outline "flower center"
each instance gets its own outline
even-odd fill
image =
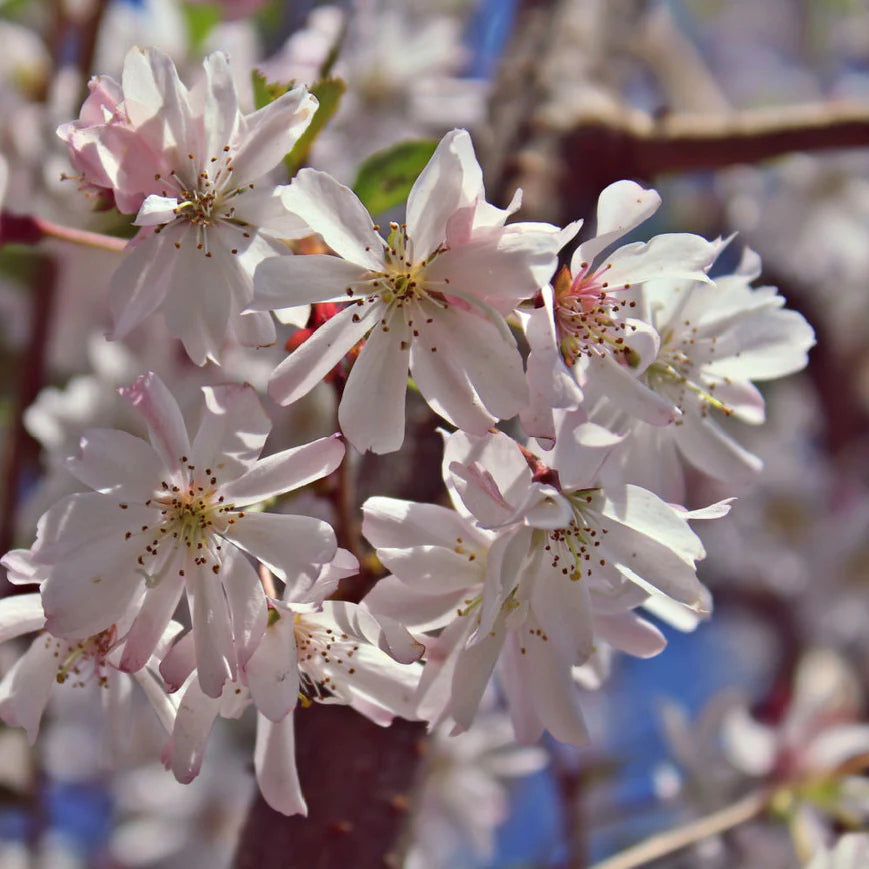
[[[584,576],[591,577],[595,566],[605,567],[607,562],[594,551],[601,546],[601,537],[608,533],[607,528],[596,529],[589,517],[588,505],[594,501],[595,490],[582,490],[564,495],[572,505],[573,517],[568,526],[550,531],[544,549],[550,555],[552,567],[560,569],[561,573],[572,581],[578,581]]]
[[[113,624],[110,628],[77,643],[73,644],[47,634],[45,636],[47,647],[54,645],[54,657],[60,660],[56,676],[57,684],[63,684],[72,679],[71,684],[76,687],[84,687],[90,679],[94,679],[100,687],[108,687],[108,681],[106,657],[117,642],[117,628]]]
[[[326,698],[341,694],[340,686],[333,681],[337,671],[341,671],[342,675],[353,675],[356,671],[351,661],[360,646],[345,633],[336,631],[298,613],[294,617],[294,635],[296,641],[301,684],[301,698],[303,703]]]
[[[564,363],[572,367],[580,356],[622,355],[630,365],[632,352],[625,342],[625,333],[634,328],[617,317],[618,310],[636,306],[636,301],[620,300],[612,296],[604,279],[609,266],[593,271],[588,263],[582,263],[581,269],[574,278],[566,267],[559,272],[553,285],[555,300],[555,319]],[[631,285],[623,285],[627,290]]]
[[[136,534],[144,535],[147,541],[143,551],[137,558],[138,564],[147,571],[150,584],[155,585],[161,580],[161,568],[165,566],[168,554],[183,545],[193,556],[193,564],[201,567],[211,562],[211,570],[218,574],[220,567],[220,537],[230,526],[246,515],[243,511],[236,511],[234,505],[224,503],[224,497],[220,495],[217,476],[210,467],[200,471],[182,455],[182,479],[180,483],[161,481],[159,491],[145,502],[145,507],[159,508],[159,518],[153,523],[125,533],[125,540]],[[120,504],[120,509],[127,509],[127,505]],[[183,568],[179,573],[184,576]]]

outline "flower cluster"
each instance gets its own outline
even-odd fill
[[[78,486],[41,515],[32,545],[2,558],[11,580],[40,590],[0,601],[0,640],[40,631],[0,684],[0,718],[35,737],[53,685],[100,687],[116,731],[131,714],[133,681],[143,689],[166,732],[162,758],[180,782],[197,776],[213,722],[256,708],[254,767],[268,804],[287,814],[307,811],[294,760],[294,710],[314,702],[347,704],[382,726],[397,716],[428,721],[440,739],[472,729],[493,679],[506,701],[516,739],[533,744],[545,731],[567,744],[589,740],[580,694],[613,649],[642,658],[660,653],[667,641],[648,613],[683,629],[710,615],[713,601],[695,571],[706,553],[690,522],[722,517],[734,493],[759,469],[759,461],[738,442],[732,421],[762,423],[765,403],[753,381],[777,378],[802,368],[814,339],[810,326],[769,287],[754,288],[759,259],[747,249],[731,274],[721,263],[728,243],[680,233],[622,243],[661,203],[657,194],[630,181],[615,182],[600,197],[595,228],[558,269],[582,223],[510,222],[522,195],[503,210],[488,202],[470,134],[458,129],[445,134],[408,192],[405,219],[381,230],[357,195],[324,171],[304,167],[285,185],[271,174],[309,126],[318,101],[299,85],[254,112],[243,112],[225,54],[211,54],[195,87],[185,87],[167,54],[134,48],[126,57],[122,79],[95,78],[78,120],[59,127],[83,187],[112,203],[139,228],[111,282],[112,340],[122,340],[159,310],[195,366],[229,359],[228,346],[275,344],[278,322],[301,327],[268,379],[269,413],[252,385],[206,384],[194,409],[150,370],[120,392],[148,439],[115,429],[87,429],[65,466]],[[364,502],[361,530],[377,557],[352,546],[346,499],[330,510],[319,496],[354,470],[343,440],[360,453],[393,454],[405,443],[408,395],[413,393],[445,424],[442,475],[451,507],[377,495]],[[263,455],[273,418],[283,426],[325,379],[334,387],[339,432]],[[685,486],[686,467],[730,486],[723,499],[697,509]],[[361,571],[376,584],[360,604],[349,602],[345,583]]]

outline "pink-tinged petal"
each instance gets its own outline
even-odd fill
[[[444,136],[426,166],[417,178],[408,197],[406,219],[408,234],[413,244],[413,260],[422,261],[447,239],[447,223],[457,210],[471,206],[484,195],[482,172],[476,158],[470,136],[465,130],[455,129]],[[474,218],[471,209],[468,218]]]
[[[195,668],[196,664],[194,637],[193,632],[188,632],[178,639],[163,659],[159,667],[160,673],[166,683],[168,692],[174,692],[182,687]]]
[[[700,613],[657,592],[649,595],[642,605],[644,610],[674,628],[683,632],[693,632],[712,611],[712,601],[710,596],[703,602]]]
[[[223,146],[233,140],[240,118],[237,94],[226,54],[220,51],[214,51],[203,60],[206,77],[204,84],[204,93],[202,123],[205,135],[204,147],[205,153],[197,155],[200,161],[207,164],[209,158],[223,156]],[[234,180],[241,186],[242,180],[251,180],[234,176]]]
[[[822,771],[830,771],[841,767],[851,760],[865,755],[869,750],[869,725],[860,723],[852,723],[833,726],[820,733],[807,745],[803,747],[805,753],[802,759],[807,768]]]
[[[204,693],[213,698],[219,698],[226,680],[234,678],[236,661],[231,630],[230,616],[220,581],[208,571],[207,575],[199,568],[194,566],[191,559],[187,569],[188,600],[192,615],[192,631],[194,638],[199,683]]]
[[[171,734],[174,726],[177,711],[172,699],[167,694],[162,684],[149,670],[140,670],[132,676],[141,687],[157,717],[167,734]]]
[[[259,713],[274,722],[279,722],[291,713],[297,703],[299,691],[299,675],[293,614],[274,612],[277,617],[273,616],[256,649],[244,667],[245,678],[253,701]]]
[[[617,649],[640,658],[648,658],[657,655],[666,647],[667,641],[662,632],[651,623],[633,613],[627,612],[616,614],[595,614],[595,629],[598,634]]]
[[[637,532],[629,526],[616,522],[608,523],[605,556],[612,561],[621,573],[647,591],[657,590],[698,612],[703,612],[708,602],[708,593],[697,578],[693,563],[683,561],[671,547],[664,519],[660,535],[653,538]]]
[[[266,500],[274,496],[300,488],[331,473],[340,465],[345,453],[345,447],[338,434],[279,452],[260,460],[247,473],[223,486],[220,490],[226,501],[238,507]]]
[[[472,725],[484,693],[503,648],[506,632],[502,624],[499,630],[491,632],[478,642],[462,650],[456,661],[452,685],[452,694],[449,707],[449,713],[456,722],[458,732],[469,729]]]
[[[544,224],[515,224],[502,228],[481,230],[465,244],[449,249],[435,257],[425,271],[426,281],[447,281],[445,292],[455,291],[460,294],[487,300],[503,314],[508,313],[520,301],[531,297],[552,278],[557,265],[558,237],[555,227]]]
[[[374,228],[373,221],[365,208],[353,192],[326,173],[310,169],[302,169],[283,192],[283,202],[287,210],[304,220],[342,258],[374,272],[382,271],[384,242]]]
[[[244,117],[241,126],[242,141],[232,159],[233,181],[239,184],[257,179],[273,169],[293,147],[310,123],[318,106],[318,101],[303,85],[294,88],[262,108]]]
[[[379,496],[367,498],[362,508],[363,512],[362,533],[374,547],[407,548],[429,544],[450,547],[468,543],[474,548],[482,548],[488,545],[489,535],[480,532],[454,511],[440,505],[420,503]]]
[[[422,340],[437,348],[432,364],[438,364],[445,355],[464,372],[486,410],[498,419],[508,419],[514,416],[528,400],[528,390],[521,356],[512,337],[481,316],[451,306],[441,311],[422,331]]]
[[[184,344],[185,350],[193,363],[202,367],[208,360],[219,362],[228,331],[230,318],[237,316],[252,296],[252,280],[241,268],[236,258],[220,243],[211,243],[208,251],[196,249],[198,242],[192,232],[188,232],[179,249],[171,252],[179,262],[179,285],[184,287],[184,293],[176,289],[166,296],[163,307],[164,317],[170,333]],[[208,238],[219,236],[220,226]]]
[[[633,371],[608,356],[588,361],[585,370],[588,382],[593,383],[595,390],[606,395],[623,410],[651,425],[664,426],[671,424],[676,418],[678,414],[676,407],[664,396],[651,389],[638,379]]]
[[[394,576],[386,576],[378,581],[374,588],[365,597],[363,603],[371,612],[378,616],[384,615],[393,618],[407,628],[418,632],[435,630],[444,627],[455,620],[457,610],[466,605],[466,589],[452,589],[442,594],[431,594],[418,591],[415,587],[409,586]]]
[[[40,630],[44,625],[45,619],[40,594],[35,592],[30,594],[14,595],[0,599],[0,643],[5,642],[10,639],[33,631]]]
[[[409,359],[410,331],[400,311],[391,317],[386,325],[378,324],[373,328],[350,373],[339,407],[339,423],[346,437],[360,453],[371,451],[380,455],[399,450],[404,439],[407,374]]]
[[[556,426],[557,438],[552,454],[551,464],[558,469],[560,484],[567,491],[594,486],[598,479],[598,474],[612,452],[625,438],[614,434],[604,427],[588,422],[583,410],[556,413]]]
[[[310,564],[322,564],[332,559],[338,550],[334,531],[326,522],[312,517],[286,514],[249,512],[228,529],[224,536],[252,555],[263,563],[283,581],[292,583],[295,570],[307,568]]]
[[[759,425],[765,421],[765,402],[762,394],[753,383],[746,381],[739,381],[733,382],[725,380],[714,383],[710,390],[716,401],[720,402],[730,410],[733,417],[748,424]]]
[[[115,766],[125,756],[129,756],[134,721],[133,716],[132,698],[133,684],[129,676],[111,668],[108,673],[108,679],[100,694],[104,724],[101,746],[106,762]]]
[[[122,87],[125,99],[124,104],[133,127],[140,127],[152,119],[160,121],[166,132],[166,145],[194,141],[188,91],[179,78],[173,62],[167,54],[156,49],[142,49],[133,47],[125,55],[122,79]]]
[[[0,719],[10,726],[20,726],[26,730],[30,745],[35,744],[42,715],[47,703],[58,672],[58,648],[65,649],[67,645],[53,637],[42,635],[35,639],[29,648],[5,675],[0,683]]]
[[[254,277],[254,297],[250,308],[257,310],[270,310],[319,302],[347,300],[347,290],[352,288],[369,273],[365,268],[332,255],[311,254],[305,255],[271,257],[258,265]]]
[[[128,672],[138,671],[145,666],[159,643],[176,609],[184,588],[183,578],[178,575],[179,568],[183,568],[185,558],[180,551],[173,554],[169,568],[162,580],[154,587],[146,591],[143,603],[127,635],[119,668]]]
[[[360,605],[343,601],[323,601],[323,614],[333,620],[336,625],[349,635],[363,638],[397,662],[403,664],[410,664],[419,660],[424,650],[423,645],[414,639],[401,624],[389,618],[375,615]]]
[[[270,397],[282,405],[291,404],[312,390],[323,378],[375,324],[381,315],[384,307],[380,304],[373,304],[362,310],[356,304],[351,304],[321,326],[280,364],[271,375],[268,391]]]
[[[165,467],[149,443],[124,431],[105,429],[89,429],[81,436],[79,456],[67,459],[66,467],[81,482],[100,493],[112,493],[119,497],[143,502],[148,499],[159,484]]]
[[[120,340],[152,314],[163,304],[179,271],[180,261],[175,245],[183,240],[186,228],[179,222],[145,238],[130,250],[110,279],[109,300],[113,326],[107,337],[111,340]]]
[[[146,198],[139,210],[133,223],[137,226],[154,226],[169,223],[175,220],[178,215],[178,199],[173,197],[160,196],[153,194]]]
[[[457,553],[454,549],[463,549],[461,545],[450,548],[439,546],[420,545],[405,549],[377,548],[378,558],[385,567],[418,593],[442,595],[452,591],[460,591],[481,583],[483,579],[485,561],[472,552],[470,561],[468,552]]]
[[[233,547],[225,547],[221,567],[222,582],[231,615],[234,641],[239,665],[243,666],[257,647],[267,626],[268,612],[265,594],[258,574],[247,558]]]
[[[673,233],[656,236],[646,243],[638,242],[629,244],[615,250],[605,261],[607,268],[605,278],[611,288],[616,289],[625,284],[632,285],[663,277],[707,281],[706,271],[720,252],[722,245],[720,241],[708,241],[700,236],[686,233]]]
[[[689,415],[684,417],[677,433],[677,444],[679,449],[692,465],[704,473],[717,479],[727,481],[733,487],[740,489],[749,485],[753,482],[763,466],[762,461],[739,444],[719,427],[715,421],[707,418],[701,419]]]
[[[230,384],[203,388],[204,404],[202,419],[191,447],[190,461],[200,473],[207,468],[216,469],[220,466],[219,479],[224,481],[239,477],[251,465],[257,461],[271,429],[271,423],[254,389],[249,385]]]
[[[74,494],[58,501],[40,517],[37,529],[37,540],[32,551],[35,566],[64,565],[71,557],[84,558],[90,552],[97,561],[115,551],[124,552],[132,565],[145,546],[140,542],[142,525],[151,526],[159,517],[159,509],[92,492]]]
[[[93,635],[126,618],[138,602],[144,578],[136,569],[135,558],[121,544],[112,539],[95,541],[81,551],[69,556],[51,568],[42,590],[46,619],[46,629],[55,635],[79,637]]]
[[[277,334],[272,317],[266,312],[247,312],[229,321],[229,333],[241,346],[257,348],[269,347],[275,344],[277,339]],[[304,311],[304,322],[308,320],[309,312],[305,307],[296,310]],[[283,320],[280,322],[292,322]]]
[[[199,773],[207,741],[220,708],[220,701],[205,694],[196,680],[192,679],[185,691],[179,707],[168,749],[171,761],[171,768],[176,780],[184,784],[190,783]]]
[[[39,583],[44,579],[44,570],[33,560],[33,554],[31,550],[15,549],[8,552],[0,559],[0,563],[6,570],[6,577],[9,582],[16,585]]]
[[[561,564],[554,564],[551,553],[547,552],[538,544],[534,560],[526,569],[528,574],[535,573],[531,590],[530,603],[535,617],[546,636],[546,642],[551,643],[568,667],[585,663],[594,652],[594,632],[588,583],[581,578],[574,580],[563,574]],[[533,642],[540,642],[539,638]]]
[[[307,816],[307,805],[301,791],[295,757],[295,745],[293,716],[289,715],[278,723],[272,722],[260,714],[257,720],[257,728],[254,761],[257,781],[261,792],[267,803],[276,811],[289,816],[299,814]]]
[[[285,587],[282,600],[290,604],[318,604],[335,592],[343,579],[357,575],[359,571],[359,563],[355,556],[347,550],[339,548],[334,557],[326,564],[318,564],[300,565],[292,583]]]
[[[541,726],[561,742],[574,745],[588,744],[589,736],[579,704],[579,693],[573,681],[569,663],[562,659],[552,644],[541,641],[539,637],[516,634],[511,635],[505,647],[498,673],[506,676],[502,680],[518,742],[526,745],[539,740]],[[523,718],[521,707],[530,711],[537,722]]]
[[[575,274],[580,271],[582,263],[592,263],[597,256],[616,241],[653,215],[660,207],[661,197],[655,190],[643,188],[635,182],[623,179],[610,185],[600,194],[597,210],[597,236],[581,244],[572,258],[571,271]]]
[[[190,444],[185,423],[178,404],[161,379],[153,371],[142,375],[129,387],[119,391],[142,416],[147,424],[152,445],[167,468],[177,471],[182,465],[181,456],[189,456]]]
[[[414,340],[411,346],[410,365],[412,375],[421,393],[431,408],[442,417],[462,430],[478,435],[485,433],[496,421],[495,417],[486,411],[467,375],[456,361],[432,348],[436,346],[423,335]]]
[[[487,433],[480,438],[460,431],[451,434],[445,441],[443,464],[445,481],[450,477],[449,469],[453,462],[468,466],[478,464],[491,478],[506,503],[512,506],[522,503],[532,482],[532,473],[517,443],[504,433]],[[496,515],[505,515],[499,512],[485,518],[497,521]],[[493,496],[492,504],[496,504],[497,498]]]

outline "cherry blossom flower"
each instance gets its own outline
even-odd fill
[[[358,604],[324,599],[336,590],[338,580],[358,571],[356,558],[340,549],[332,563],[301,575],[295,583],[286,587],[283,599],[270,599],[268,623],[259,645],[239,671],[237,683],[229,683],[220,698],[207,696],[193,672],[195,661],[190,642],[183,638],[168,655],[161,670],[172,688],[183,687],[175,729],[163,757],[179,781],[190,781],[198,774],[208,736],[217,716],[236,717],[250,703],[256,706],[258,714],[254,765],[261,792],[271,807],[286,814],[307,813],[295,765],[293,713],[300,700],[307,707],[313,702],[348,704],[376,723],[387,727],[396,715],[415,718],[414,698],[420,670],[414,663],[423,649],[400,625],[387,618],[374,616]]]
[[[47,629],[56,636],[77,638],[97,633],[134,614],[119,667],[134,672],[145,664],[186,589],[200,678],[205,693],[215,697],[255,650],[267,624],[266,599],[257,574],[245,553],[270,566],[282,580],[292,579],[296,573],[332,559],[336,549],[335,534],[327,523],[310,517],[265,513],[247,508],[274,496],[303,486],[335,470],[344,455],[344,445],[334,436],[259,459],[270,425],[252,388],[240,386],[208,387],[200,427],[191,442],[176,401],[156,375],[149,372],[123,393],[148,424],[150,443],[118,430],[90,430],[82,438],[80,455],[68,462],[71,473],[95,491],[65,497],[43,515],[31,554],[34,573],[41,579]]]
[[[101,699],[106,715],[106,730],[103,737],[103,748],[108,759],[118,755],[129,732],[133,681],[139,684],[166,732],[171,732],[175,718],[175,706],[164,690],[156,668],[160,658],[181,628],[180,624],[168,622],[154,645],[154,655],[145,667],[132,674],[121,671],[120,664],[129,623],[114,624],[94,635],[79,639],[63,639],[44,631],[45,618],[39,593],[30,593],[0,599],[0,642],[39,630],[39,634],[23,654],[0,680],[0,717],[7,725],[24,727],[31,745],[36,741],[42,716],[52,694],[60,686],[76,688],[101,689]]]
[[[635,365],[636,360],[654,356],[661,339],[649,323],[633,315],[636,302],[630,294],[631,288],[659,278],[707,280],[705,273],[722,245],[693,234],[677,233],[654,236],[648,243],[634,242],[613,248],[619,240],[656,212],[662,202],[658,193],[627,180],[613,183],[601,193],[597,207],[597,235],[579,245],[572,257],[570,270],[563,269],[542,295],[546,306],[537,309],[524,320],[530,347],[528,374],[532,400],[522,416],[523,427],[530,436],[551,440],[555,437],[552,408],[575,409],[582,399],[582,391],[570,384],[568,371],[581,359],[599,360],[597,375],[606,379],[606,388],[621,389],[619,374],[624,364]],[[673,414],[663,401],[653,411],[657,422],[669,422]],[[581,386],[584,379],[574,372]]]
[[[760,272],[760,259],[747,248],[737,269],[710,282],[660,280],[647,283],[631,293],[636,317],[653,327],[661,338],[654,352],[618,366],[613,360],[586,359],[582,363],[586,410],[594,421],[626,436],[620,455],[629,478],[654,490],[670,500],[681,501],[684,496],[682,461],[731,486],[744,486],[756,476],[761,461],[738,443],[723,422],[728,418],[755,425],[765,421],[764,399],[753,382],[777,379],[804,368],[815,333],[799,313],[784,308],[784,300],[773,287],[751,287]]]
[[[110,191],[122,213],[136,213],[135,224],[142,227],[130,246],[130,253],[112,278],[109,297],[114,323],[111,338],[120,339],[158,309],[162,309],[171,333],[182,341],[192,360],[201,366],[208,359],[218,360],[227,334],[252,347],[274,342],[272,319],[260,313],[242,314],[252,296],[252,271],[264,257],[287,251],[277,240],[304,228],[286,214],[273,185],[259,183],[281,160],[309,124],[318,102],[300,86],[253,113],[242,115],[226,56],[218,51],[204,59],[205,80],[191,90],[182,85],[171,59],[160,51],[133,49],[126,55],[122,84],[104,76],[93,79],[79,120],[62,125],[57,132],[68,145],[72,161],[87,184]]]
[[[456,130],[446,135],[409,193],[406,224],[393,226],[385,243],[356,195],[324,173],[303,169],[284,193],[284,205],[318,232],[339,256],[276,257],[262,263],[256,274],[256,308],[267,309],[325,301],[345,301],[349,304],[300,346],[274,371],[269,395],[286,405],[308,392],[361,338],[366,340],[349,377],[339,409],[341,429],[356,449],[385,453],[399,449],[403,441],[407,368],[432,409],[456,426],[481,435],[497,420],[513,417],[527,399],[522,359],[504,318],[520,300],[532,296],[551,275],[563,236],[555,226],[537,223],[503,224],[519,203],[504,212],[485,202],[481,172],[467,131]]]

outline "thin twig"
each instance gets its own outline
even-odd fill
[[[770,790],[763,789],[751,793],[729,806],[681,827],[655,835],[591,867],[591,869],[634,869],[714,835],[722,833],[759,815],[768,805],[770,798]]]
[[[49,237],[77,245],[116,252],[124,251],[128,243],[125,239],[85,230],[60,225],[33,215],[19,215],[4,211],[0,216],[0,243],[19,243],[31,245]]]

